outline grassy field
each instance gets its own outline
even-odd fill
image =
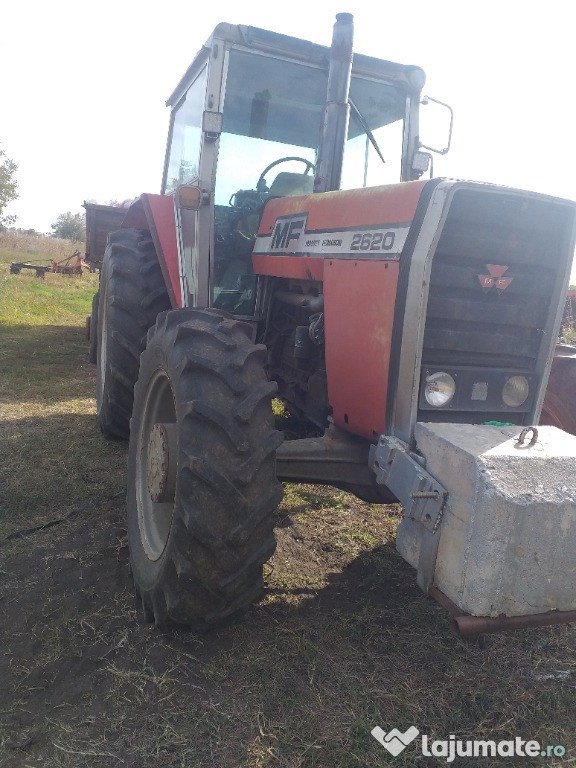
[[[100,439],[95,417],[92,380],[94,372],[86,357],[85,320],[98,279],[94,274],[75,277],[49,273],[41,280],[30,270],[11,276],[8,268],[11,261],[40,261],[47,258],[60,258],[74,250],[74,244],[46,239],[40,241],[36,252],[5,247],[14,245],[14,237],[4,236],[0,238],[0,401],[2,422],[0,426],[1,447],[0,526],[7,534],[22,527],[33,526],[53,517],[65,514],[97,493],[106,493],[112,484],[117,493],[122,489],[123,477],[120,463],[113,481],[109,471],[123,454],[123,446],[107,444]],[[34,249],[36,238],[24,237],[22,246]]]
[[[4,768],[107,768],[120,765],[136,768],[424,768],[446,764],[446,757],[420,756],[416,742],[394,758],[370,735],[373,726],[404,731],[413,725],[432,739],[537,739],[544,745],[564,745],[564,757],[456,759],[457,766],[573,766],[576,762],[576,630],[571,626],[504,634],[467,643],[451,634],[447,614],[415,587],[415,575],[393,549],[399,509],[367,505],[344,493],[315,486],[289,486],[277,516],[278,550],[266,568],[267,588],[264,599],[244,616],[215,632],[199,636],[183,630],[161,630],[145,623],[134,605],[127,558],[124,497],[126,445],[103,440],[95,418],[94,367],[87,362],[84,323],[97,282],[94,274],[76,278],[48,274],[42,282],[31,273],[9,275],[9,261],[43,257],[35,243],[18,246],[0,240],[0,764]]]

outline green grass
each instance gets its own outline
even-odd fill
[[[97,275],[85,273],[81,278],[49,273],[41,280],[32,271],[11,275],[8,267],[12,260],[39,260],[45,256],[44,252],[24,253],[2,249],[0,255],[0,456],[0,535],[10,533],[22,526],[29,527],[68,513],[89,496],[93,500],[109,494],[111,480],[110,463],[114,466],[112,488],[117,493],[124,486],[121,468],[116,466],[125,447],[102,442],[96,422],[94,395],[94,366],[90,365],[86,357],[85,318],[90,311],[92,297],[97,287]]]
[[[69,325],[78,326],[83,314],[88,314],[91,298],[97,287],[97,278],[95,274],[84,273],[81,277],[47,273],[44,278],[37,278],[34,271],[24,270],[15,276],[9,273],[9,264],[13,261],[39,260],[42,255],[31,253],[17,253],[0,248],[0,326],[20,326],[24,325],[39,326]]]
[[[95,418],[94,367],[87,362],[84,322],[96,284],[94,275],[74,278],[48,274],[43,283],[31,274],[10,275],[8,265],[17,253],[4,250],[0,256],[0,587],[0,765],[4,768],[108,768],[113,765],[144,768],[430,768],[447,764],[443,758],[420,758],[414,745],[394,759],[369,734],[374,725],[404,730],[413,724],[432,738],[489,739],[532,738],[566,747],[566,758],[516,761],[525,766],[570,766],[576,761],[576,634],[572,625],[492,636],[488,641],[464,641],[450,634],[448,615],[415,587],[415,573],[395,553],[394,540],[400,509],[363,504],[348,494],[317,486],[288,485],[277,518],[278,550],[266,567],[267,589],[264,599],[245,616],[210,634],[198,636],[184,630],[167,631],[145,624],[134,603],[127,565],[124,492],[126,446],[102,439]],[[455,766],[498,768],[515,762],[501,758],[477,760],[461,758]],[[9,534],[59,520],[60,524],[14,539]]]

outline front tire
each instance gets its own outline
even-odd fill
[[[270,403],[277,386],[268,382],[263,366],[265,346],[251,344],[242,323],[214,310],[178,310],[162,314],[149,334],[135,391],[128,464],[128,536],[132,574],[145,617],[159,624],[178,623],[205,630],[258,599],[263,589],[262,566],[274,553],[273,514],[283,494],[275,473],[275,452],[283,437],[276,431]]]
[[[101,272],[98,315],[97,374],[96,401],[101,430],[106,437],[118,439],[127,439],[129,435],[129,424],[132,412],[134,385],[138,376],[140,355],[145,347],[147,331],[154,323],[159,313],[170,308],[170,303],[156,252],[149,232],[145,230],[125,229],[110,234]]]

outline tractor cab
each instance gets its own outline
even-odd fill
[[[187,306],[213,306],[245,317],[258,312],[258,282],[252,267],[252,253],[258,224],[266,201],[275,197],[312,194],[327,90],[330,48],[256,28],[219,24],[166,103],[172,108],[162,194],[175,194],[183,304]],[[349,118],[341,164],[341,188],[348,189],[392,183],[419,178],[414,161],[418,148],[418,106],[425,75],[420,69],[355,54],[350,85]],[[342,154],[342,149],[334,147],[333,152]]]

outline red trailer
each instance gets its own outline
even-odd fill
[[[120,228],[127,211],[126,207],[118,206],[102,205],[84,201],[83,206],[86,211],[86,241],[85,260],[92,272],[100,269],[107,243],[108,234]]]

